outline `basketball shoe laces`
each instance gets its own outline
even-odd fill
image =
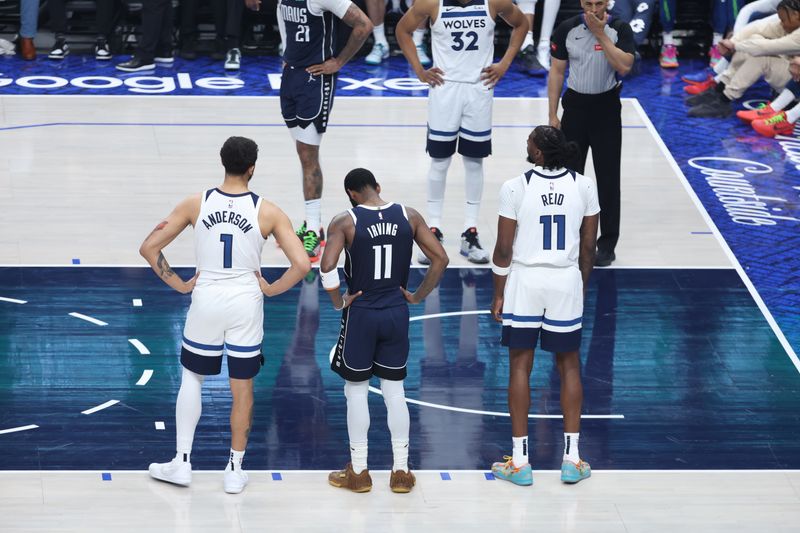
[[[786,114],[782,112],[769,118],[765,120],[765,125],[776,126],[784,122],[788,122],[786,118]]]
[[[313,230],[307,230],[304,235],[303,238],[304,249],[308,252],[313,252],[320,242],[318,237]]]
[[[474,247],[483,250],[483,249],[478,240],[477,232],[467,231],[465,237],[466,240],[470,246],[470,247]]]

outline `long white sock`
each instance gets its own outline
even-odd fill
[[[393,455],[393,471],[399,470],[408,471],[410,419],[407,404],[405,400],[403,381],[396,381],[381,379],[381,390],[387,410],[387,421],[391,436]]]
[[[790,90],[785,88],[769,105],[776,111],[782,110],[792,102],[796,98],[794,94]]]
[[[574,463],[578,463],[580,461],[579,448],[579,433],[564,433],[564,449],[563,460],[568,460]]]
[[[380,43],[384,45],[388,48],[388,42],[385,35],[385,27],[383,23],[379,24],[380,25],[375,25],[373,29],[373,35],[376,43]]]
[[[719,42],[723,39],[723,35],[720,33],[713,33],[712,40],[712,46],[716,47]]]
[[[483,164],[483,159],[463,156],[463,160],[465,173],[465,194],[466,198],[465,213],[464,230],[473,227],[477,227],[484,182]]]
[[[413,33],[413,41],[415,45],[415,46],[419,46],[423,44],[425,34],[426,30],[424,29],[416,29]]]
[[[176,403],[176,447],[178,456],[182,456],[183,462],[190,462],[190,458],[195,430],[200,418],[202,409],[202,385],[205,377],[195,373],[183,367],[181,384]]]
[[[788,122],[793,123],[797,122],[800,117],[800,103],[794,107],[786,112],[786,117]]]
[[[237,451],[232,448],[230,450],[230,455],[228,463],[226,467],[226,471],[237,470],[241,470],[241,466],[245,452],[246,451]]]
[[[451,162],[452,158],[432,158],[428,176],[428,222],[431,227],[441,228],[441,223],[445,190],[447,171]]]
[[[672,32],[663,32],[662,35],[662,42],[664,46],[674,45],[674,40]]]
[[[549,51],[550,42],[556,19],[560,8],[561,2],[560,0],[544,0],[544,4],[540,34],[539,47],[547,48]]]
[[[368,393],[369,381],[356,382],[346,381],[344,391],[347,403],[347,423],[351,456],[351,461],[354,472],[358,474],[367,468],[368,448],[368,432],[370,424],[370,419],[368,403]]]
[[[305,200],[305,213],[306,229],[318,232],[321,226],[321,199]]]
[[[528,436],[522,437],[512,437],[513,448],[512,459],[514,466],[519,467],[529,463],[528,452]]]

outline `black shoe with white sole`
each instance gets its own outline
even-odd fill
[[[598,250],[595,259],[595,266],[602,267],[610,266],[616,258],[614,251]]]
[[[125,62],[116,65],[116,69],[125,72],[137,72],[155,69],[155,64],[152,60],[150,61],[146,61],[135,56],[129,60]]]
[[[56,39],[56,40],[51,50],[48,55],[49,59],[59,60],[64,59],[68,55],[70,51],[69,47],[64,38],[60,37]]]
[[[112,56],[109,46],[107,42],[104,38],[98,38],[95,45],[94,50],[95,60],[105,61],[110,60]]]
[[[230,71],[239,70],[241,65],[241,51],[237,48],[233,48],[227,51],[225,62],[224,65],[224,69]]]

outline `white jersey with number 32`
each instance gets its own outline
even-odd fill
[[[444,73],[444,80],[466,83],[475,83],[480,81],[481,71],[493,63],[495,22],[489,12],[488,0],[472,0],[463,4],[457,0],[439,0],[439,13],[431,27],[431,38],[434,66],[440,68]]]
[[[512,263],[529,266],[577,267],[580,243],[580,230],[584,217],[600,213],[597,191],[594,181],[587,177],[563,168],[553,170],[535,166],[531,170],[504,183],[501,189],[499,215],[517,221],[517,229],[514,241]]]
[[[234,278],[244,274],[259,271],[263,246],[266,241],[262,234],[258,220],[262,199],[252,192],[233,195],[223,192],[218,189],[209,189],[202,194],[200,214],[195,225],[194,235],[197,264],[197,271],[202,273],[201,278],[211,280]]]

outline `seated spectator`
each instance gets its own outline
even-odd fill
[[[211,0],[214,13],[216,36],[214,53],[210,56],[215,59],[224,59],[224,69],[229,70],[239,70],[241,63],[240,41],[244,4],[243,0]],[[181,43],[180,54],[182,58],[191,60],[196,58],[196,48],[197,32],[196,13],[199,0],[181,0],[181,26],[180,39]]]
[[[34,60],[36,57],[36,50],[34,42],[37,32],[39,5],[39,0],[21,0],[20,7],[20,24],[18,44],[21,56],[25,60]]]
[[[109,38],[113,29],[114,0],[96,0],[96,15],[97,37],[94,49],[95,60],[110,60],[112,57],[108,43]],[[60,60],[67,56],[70,50],[65,37],[67,26],[66,0],[48,0],[48,6],[50,18],[50,25],[55,37],[55,42],[48,56],[49,59]]]
[[[785,88],[791,77],[789,73],[789,55],[800,54],[800,0],[782,0],[778,6],[778,21],[771,17],[751,23],[731,39],[725,39],[719,42],[720,51],[724,54],[734,53],[731,64],[719,77],[719,82],[713,87],[687,100],[692,107],[688,116],[726,118],[732,113],[731,101],[739,99],[747,89],[763,76],[767,82],[774,90],[779,91]]]
[[[143,0],[141,36],[137,50],[130,60],[116,65],[116,69],[125,72],[136,72],[154,69],[157,64],[164,66],[170,66],[174,63],[173,50],[173,8],[171,0]]]

